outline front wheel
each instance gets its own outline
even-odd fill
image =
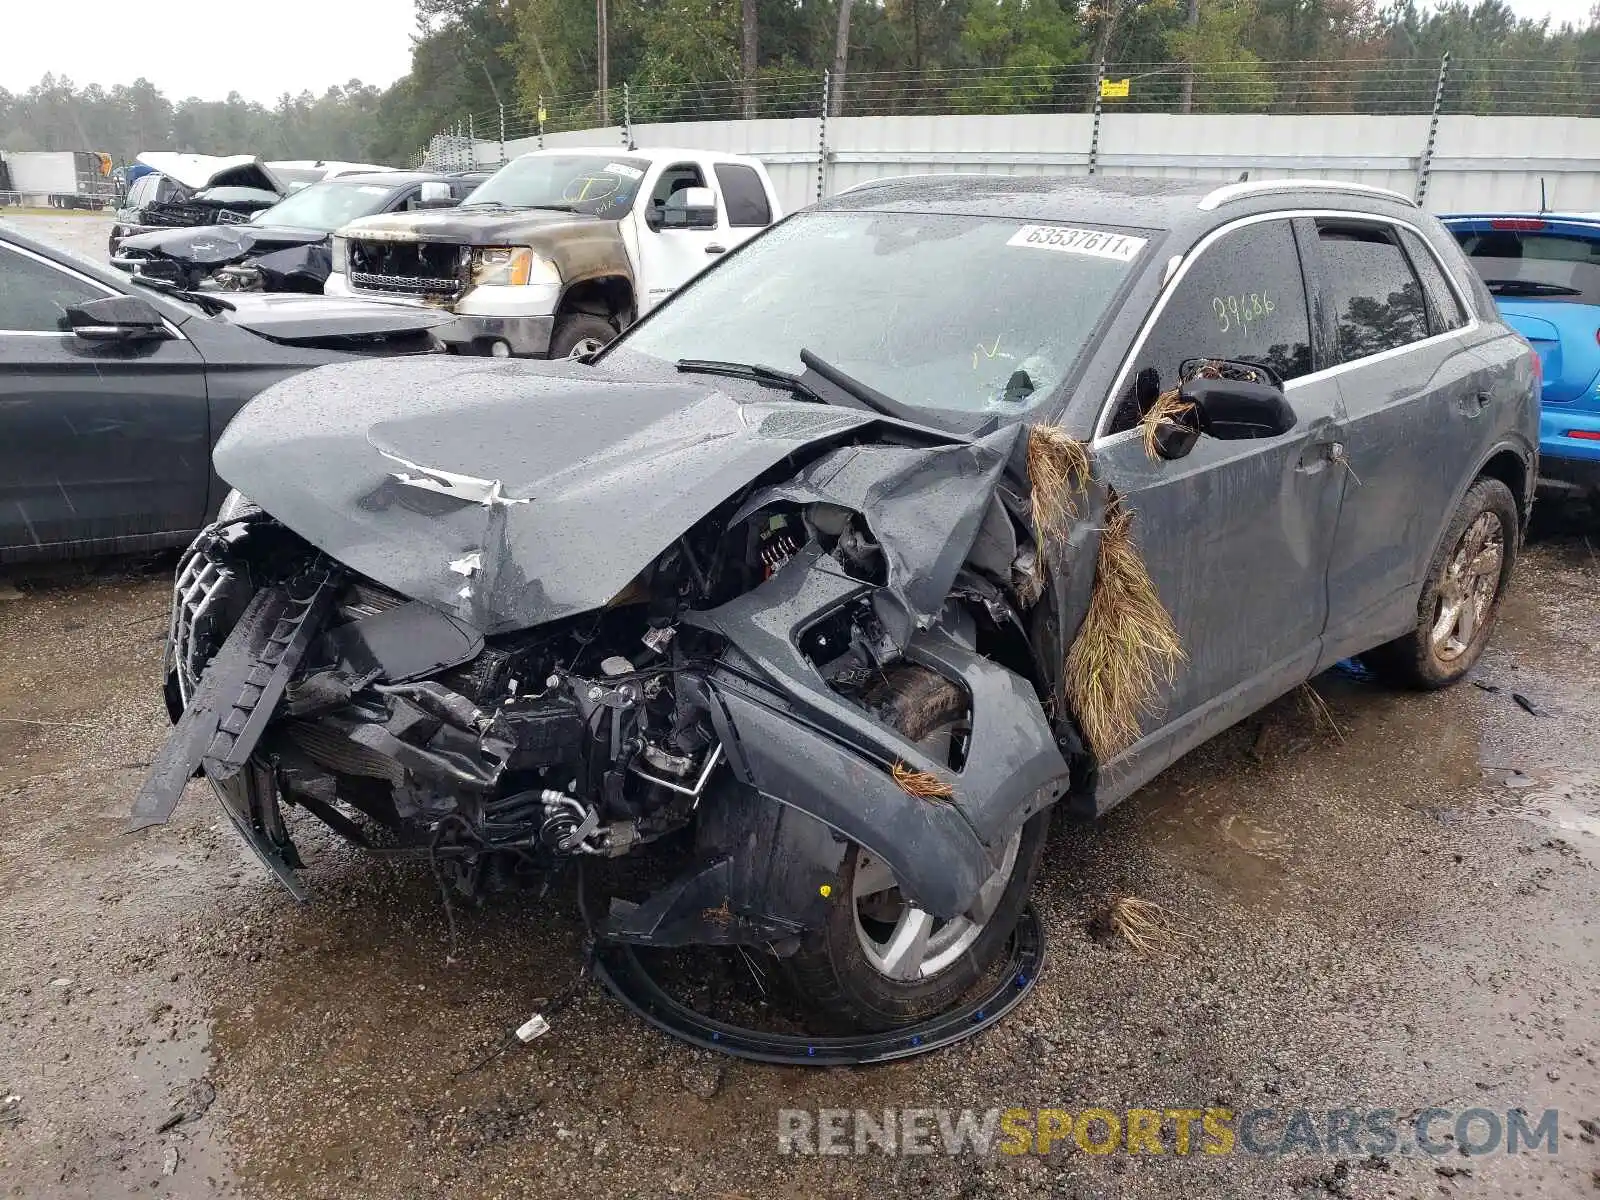
[[[558,318],[553,331],[547,357],[553,359],[562,359],[577,355],[587,355],[602,348],[617,336],[617,329],[607,318],[591,313],[573,312]]]
[[[838,895],[823,926],[809,932],[785,966],[799,998],[840,1026],[862,1031],[883,1031],[922,1021],[950,1007],[975,986],[1000,959],[1032,888],[1047,834],[1049,811],[1043,810],[1024,823],[1003,846],[998,867],[981,888],[970,912],[951,920],[939,920],[904,897],[889,867],[864,847],[852,844],[844,858]],[[942,677],[919,668],[891,668],[881,686],[881,711],[903,734],[936,757],[955,738],[965,736],[964,700],[958,689]]]
[[[1468,491],[1446,531],[1433,560],[1419,599],[1417,624],[1411,632],[1362,656],[1379,674],[1411,687],[1430,690],[1448,686],[1460,680],[1480,657],[1488,639],[1514,568],[1520,519],[1513,496],[1505,484],[1494,478],[1480,478]]]

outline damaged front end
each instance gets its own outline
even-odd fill
[[[1092,777],[1093,763],[1057,696],[1060,678],[1035,647],[1062,642],[1075,618],[1046,576],[1027,521],[1026,435],[1016,426],[978,440],[797,402],[738,404],[722,395],[520,375],[496,426],[523,472],[466,473],[473,415],[452,411],[453,431],[430,437],[427,411],[372,421],[346,413],[363,449],[341,475],[281,462],[276,485],[255,467],[285,444],[270,437],[275,392],[245,410],[218,450],[218,465],[263,504],[237,506],[193,543],[178,569],[168,650],[167,702],[177,724],[136,801],[134,829],[166,821],[191,773],[203,772],[241,833],[296,896],[306,896],[285,808],[299,808],[372,853],[424,857],[455,890],[471,894],[588,860],[660,855],[673,869],[603,915],[600,938],[645,945],[744,944],[803,959],[839,908],[875,887],[876,921],[922,928],[922,967],[895,959],[895,936],[867,955],[888,979],[911,983],[940,955],[967,957],[1026,853],[1036,862],[1037,814]],[[310,517],[320,487],[346,489],[340,521]],[[633,426],[634,437],[615,452],[600,423]],[[540,383],[561,391],[560,411],[541,405]]]

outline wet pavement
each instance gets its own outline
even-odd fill
[[[1556,532],[1530,546],[1477,681],[1440,694],[1400,694],[1340,673],[1316,681],[1327,711],[1299,692],[1198,750],[1096,826],[1057,824],[1039,884],[1052,958],[1037,990],[1003,1026],[939,1056],[871,1070],[811,1072],[711,1059],[659,1036],[593,988],[556,1017],[551,1035],[462,1074],[573,974],[580,935],[570,896],[534,908],[526,895],[504,895],[462,915],[455,955],[427,867],[367,861],[321,838],[309,838],[314,905],[299,907],[267,879],[196,784],[168,828],[120,836],[130,794],[165,731],[156,685],[169,582],[119,565],[18,580],[0,604],[0,1174],[13,1196],[542,1196],[871,1196],[895,1190],[935,1196],[1592,1195],[1600,1153],[1580,1121],[1599,1119],[1600,709],[1591,684],[1600,661],[1599,566],[1581,534]],[[776,1135],[779,1108],[1220,1107],[1562,1110],[1558,1153],[1508,1156],[1090,1156],[1070,1144],[1049,1156],[780,1158]],[[1152,957],[1096,932],[1106,899],[1123,893],[1163,904],[1180,939]]]
[[[193,784],[169,827],[121,836],[131,795],[165,733],[158,681],[171,563],[68,567],[0,582],[0,1194],[23,1197],[607,1197],[1268,1197],[1600,1196],[1600,697],[1600,537],[1594,516],[1547,507],[1473,684],[1420,696],[1336,672],[1287,697],[1187,757],[1101,822],[1055,827],[1037,888],[1052,955],[1037,989],[1004,1024],[946,1053],[881,1068],[811,1072],[715,1059],[658,1035],[593,987],[556,1015],[551,1033],[471,1071],[541,1000],[565,989],[579,961],[580,928],[570,895],[504,894],[458,914],[455,948],[427,865],[371,861],[311,833],[302,840],[315,904],[297,906],[246,852],[212,800]],[[967,1108],[1396,1109],[1560,1110],[1557,1153],[1439,1157],[1319,1148],[1285,1155],[1088,1154],[1068,1139],[1047,1156],[779,1156],[779,1109]],[[1175,940],[1146,956],[1103,929],[1107,902],[1126,894],[1163,905]]]

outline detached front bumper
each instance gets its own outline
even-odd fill
[[[450,349],[461,354],[491,355],[501,343],[512,357],[546,357],[549,351],[559,290],[555,285],[497,286],[482,285],[468,289],[460,298],[446,308],[456,320],[431,332]],[[325,295],[366,297],[392,300],[398,297],[384,292],[352,289],[347,274],[337,272],[329,276],[323,290]]]

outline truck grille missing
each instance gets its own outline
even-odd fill
[[[357,290],[426,298],[455,299],[464,290],[470,254],[464,247],[452,244],[353,240],[350,244],[350,284]]]

